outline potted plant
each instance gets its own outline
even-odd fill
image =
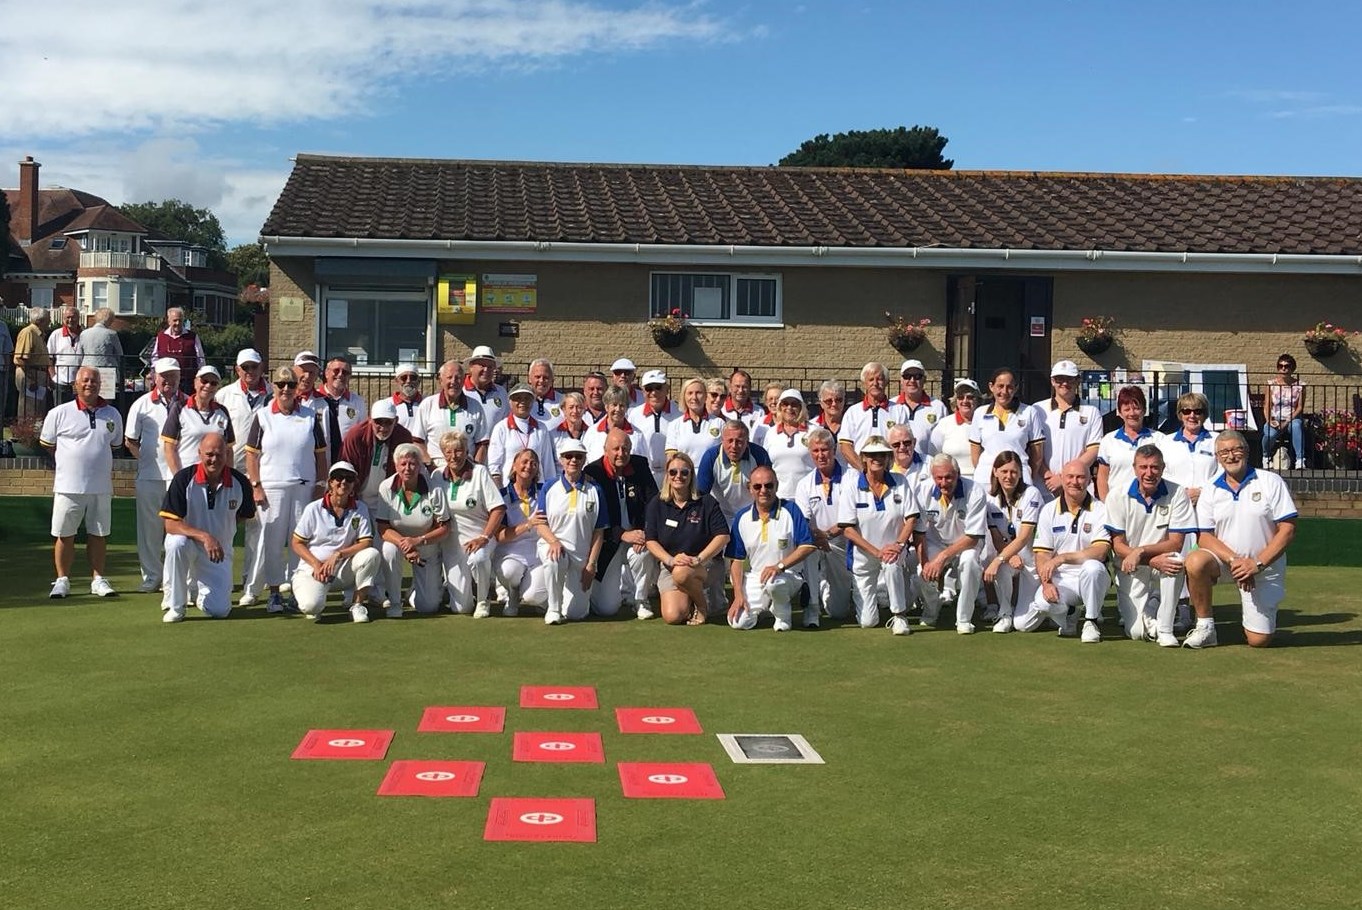
[[[1331,356],[1348,345],[1348,337],[1357,333],[1348,331],[1340,327],[1328,322],[1321,321],[1305,332],[1303,340],[1307,351],[1316,358]]]
[[[1357,466],[1359,454],[1362,450],[1362,421],[1352,411],[1343,409],[1325,409],[1320,416],[1319,428],[1315,440],[1315,449],[1322,454],[1327,464],[1334,469],[1351,470]]]
[[[926,340],[926,327],[931,324],[931,319],[923,318],[915,322],[911,321],[900,315],[896,315],[886,311],[884,315],[888,323],[887,338],[891,346],[895,348],[900,354],[906,354],[917,349]]]
[[[1113,328],[1115,321],[1113,317],[1099,315],[1083,318],[1079,332],[1076,338],[1076,343],[1079,349],[1090,356],[1096,356],[1108,350],[1114,341]]]
[[[650,320],[648,324],[655,342],[662,348],[674,348],[682,344],[686,340],[689,328],[687,322],[688,316],[679,308],[674,308],[666,316]]]

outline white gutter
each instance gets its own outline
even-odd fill
[[[522,241],[421,240],[261,236],[271,256],[472,259],[542,262],[629,262],[666,265],[712,265],[754,267],[825,266],[1020,271],[1116,271],[1275,274],[1331,274],[1362,275],[1362,255],[1246,254],[1173,252],[1159,253],[1089,250],[970,249],[934,247],[887,248],[720,246]]]

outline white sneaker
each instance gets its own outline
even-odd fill
[[[57,599],[66,598],[70,593],[70,585],[68,576],[63,576],[56,579],[52,585],[49,597],[53,599]]]
[[[779,618],[775,618],[773,627],[775,632],[783,632],[790,631],[792,627],[790,623]]]
[[[1070,638],[1075,636],[1077,632],[1077,618],[1076,614],[1068,614],[1056,620],[1059,627],[1058,637]]]
[[[1014,631],[1013,617],[1005,615],[999,618],[992,628],[992,632],[997,633],[1009,633]]]
[[[1152,643],[1158,641],[1157,618],[1146,616],[1144,619],[1144,629],[1143,640]]]
[[[162,623],[176,623],[185,620],[185,607],[171,607],[163,611]]]
[[[956,623],[956,630],[959,635],[966,635],[973,634],[975,631],[975,627],[972,622]]]
[[[370,621],[368,610],[363,604],[355,603],[350,608],[353,623],[366,623]]]
[[[101,597],[107,597],[114,596],[116,593],[113,587],[104,576],[97,576],[92,579],[90,588],[91,594]]]
[[[893,635],[902,636],[910,635],[912,630],[910,625],[905,617],[898,615],[894,615],[888,621],[887,626]]]
[[[160,587],[160,583],[150,580],[146,580],[141,583],[137,589],[137,593],[155,593]]]
[[[285,597],[289,596],[292,592],[292,588],[291,583],[287,582],[279,584],[279,593]]]
[[[472,615],[476,619],[484,619],[490,617],[491,613],[491,605],[485,600],[477,602],[475,609]]]
[[[1156,642],[1160,647],[1171,648],[1176,648],[1181,645],[1175,634],[1159,632],[1156,637]]]
[[[640,620],[649,620],[656,617],[656,613],[646,604],[639,604],[636,608],[636,618]]]
[[[1200,649],[1214,647],[1218,645],[1216,629],[1213,623],[1209,622],[1203,624],[1199,619],[1197,624],[1183,640],[1182,646],[1187,648]]]
[[[250,607],[256,605],[259,601],[257,595],[249,593],[243,593],[238,601],[238,607]]]
[[[1306,467],[1305,463],[1303,459],[1298,459],[1295,461],[1294,468],[1296,470],[1304,470]]]
[[[545,618],[545,625],[556,625],[563,624],[564,621],[562,616],[558,611],[550,609],[546,611]]]
[[[1083,624],[1081,636],[1081,642],[1086,643],[1099,643],[1102,639],[1097,623],[1091,620],[1085,620]]]
[[[403,615],[403,605],[399,602],[395,604],[389,600],[385,599],[382,603],[386,618],[391,619],[401,619]]]

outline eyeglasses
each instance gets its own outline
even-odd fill
[[[1248,450],[1247,447],[1241,446],[1237,446],[1229,448],[1219,449],[1216,452],[1217,457],[1224,456],[1243,455],[1247,454]]]
[[[631,375],[637,371],[627,370],[613,370],[613,374],[617,376],[627,375]]]
[[[257,363],[247,363],[243,364],[238,364],[239,368],[246,371],[255,371],[261,369],[261,364]]]
[[[356,477],[353,475],[341,475],[333,476],[329,479],[333,482],[340,484],[351,485],[356,482]]]
[[[907,373],[902,377],[906,380],[921,381],[925,380],[925,374],[919,373]]]
[[[909,440],[907,441],[902,441],[890,443],[891,447],[896,449],[905,448],[913,448],[915,444],[915,441]]]
[[[1182,408],[1179,413],[1183,416],[1200,415],[1206,415],[1206,409],[1194,408]]]
[[[828,398],[826,399],[821,399],[820,403],[825,406],[830,406],[844,403],[844,398]]]
[[[977,394],[972,392],[967,393],[956,394],[955,399],[960,401],[973,399],[977,399]]]
[[[565,453],[560,456],[563,459],[572,461],[585,459],[585,453],[575,452],[568,452],[570,453]]]
[[[692,472],[688,469],[668,469],[667,472],[668,476],[673,477],[686,478],[690,477]]]
[[[209,376],[199,377],[199,382],[206,386],[216,386],[220,384],[220,379]]]
[[[386,418],[374,418],[373,420],[374,424],[380,427],[388,428],[394,426],[396,422],[394,419]]]
[[[278,382],[274,383],[275,387],[281,389],[289,390],[297,388],[298,384],[296,381],[286,381],[284,382]]]
[[[419,377],[411,375],[405,375],[396,377],[397,381],[404,384],[414,384],[419,382]]]
[[[1278,363],[1277,366],[1278,369],[1291,369],[1293,365],[1286,363]]]
[[[754,491],[775,490],[776,488],[776,483],[750,483],[750,489]]]

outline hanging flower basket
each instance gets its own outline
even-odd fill
[[[1303,342],[1310,355],[1316,358],[1330,357],[1349,345],[1349,337],[1360,333],[1354,331],[1350,332],[1342,327],[1326,321],[1321,321],[1304,333]]]
[[[1113,337],[1109,334],[1099,334],[1090,336],[1078,336],[1075,343],[1079,349],[1086,354],[1094,357],[1103,353],[1109,349],[1113,342]]]
[[[675,330],[669,330],[662,328],[653,328],[652,333],[655,343],[660,347],[666,349],[676,348],[684,343],[688,336],[688,329],[684,326]]]
[[[886,336],[889,343],[895,350],[902,354],[906,354],[915,350],[921,345],[926,338],[926,330],[932,320],[925,318],[920,319],[915,322],[886,311],[884,315],[888,324]]]
[[[1076,345],[1081,351],[1090,356],[1096,356],[1108,350],[1111,346],[1114,339],[1113,328],[1115,321],[1113,317],[1101,315],[1096,315],[1082,318],[1080,328],[1075,340]]]
[[[905,355],[918,349],[922,345],[924,338],[920,335],[900,335],[890,337],[890,343],[893,348],[901,354]]]
[[[654,340],[660,347],[666,349],[678,347],[685,341],[689,334],[688,317],[680,308],[674,308],[667,315],[650,320],[647,324]]]
[[[1342,342],[1338,340],[1327,338],[1309,339],[1304,342],[1306,348],[1310,355],[1316,358],[1324,358],[1336,354],[1342,346]]]

